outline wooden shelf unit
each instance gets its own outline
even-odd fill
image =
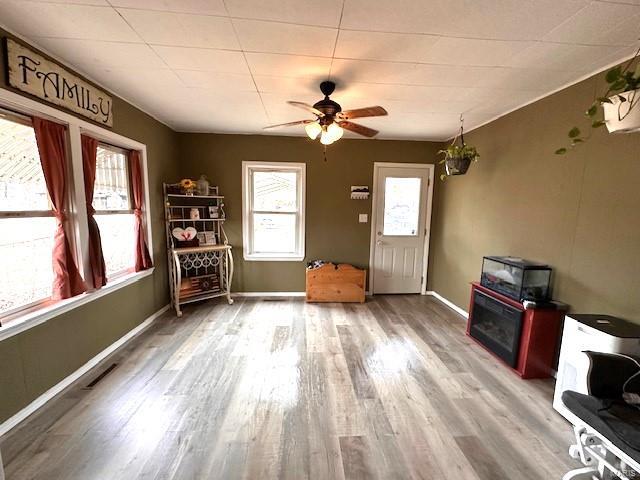
[[[169,277],[172,305],[178,317],[182,315],[180,305],[225,296],[229,304],[233,303],[231,296],[231,286],[233,275],[233,263],[232,248],[229,244],[223,225],[225,220],[223,196],[219,194],[217,186],[209,187],[210,195],[191,195],[172,193],[180,184],[164,184],[163,189],[165,204],[165,216]],[[189,227],[195,228],[199,234],[205,234],[214,241],[210,244],[203,244],[193,241],[197,245],[178,241],[171,232],[176,228],[185,229]],[[200,218],[190,218],[191,210],[197,210]]]

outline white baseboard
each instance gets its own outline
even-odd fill
[[[232,296],[247,297],[302,297],[306,296],[306,292],[302,291],[295,292],[232,292]],[[372,294],[368,291],[365,291],[365,296],[369,296]]]
[[[152,322],[169,309],[170,305],[166,305],[154,313],[133,329],[94,357],[70,375],[48,390],[34,400],[28,405],[1,424],[0,425],[0,437],[4,435],[51,400],[84,375],[106,358],[150,326]],[[2,476],[0,474],[0,480],[2,480]]]
[[[438,293],[434,291],[427,291],[426,294],[434,297],[451,309],[466,319],[468,319],[469,315],[467,311],[456,305]]]
[[[306,295],[306,292],[301,292],[296,292],[232,292],[231,296],[246,297],[302,297]]]

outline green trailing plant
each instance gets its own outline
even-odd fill
[[[439,163],[443,164],[447,162],[447,160],[462,160],[467,159],[473,162],[477,162],[480,156],[475,147],[463,143],[462,145],[451,144],[445,149],[438,152],[444,156]],[[443,180],[448,176],[443,174],[439,177]]]
[[[445,163],[447,159],[462,159],[467,158],[474,162],[478,160],[480,156],[477,151],[476,147],[465,144],[459,145],[451,144],[445,149],[438,152],[439,154],[443,154],[444,158],[439,163]]]
[[[617,98],[618,119],[622,120],[629,115],[632,110],[639,107],[640,101],[640,95],[638,91],[640,87],[640,48],[626,64],[617,66],[608,71],[604,77],[607,84],[607,89],[603,95],[597,97],[591,105],[585,112],[585,116],[589,119],[591,130],[603,127],[606,123],[604,119],[598,118],[598,114],[603,112],[603,104],[614,104],[613,98]],[[566,154],[570,148],[574,148],[588,140],[590,134],[585,137],[579,127],[575,126],[568,131],[570,147],[562,147],[556,150],[554,154],[561,155]],[[633,92],[628,98],[622,95],[627,92]],[[621,113],[624,106],[625,112]]]
[[[477,151],[476,147],[466,144],[464,140],[463,119],[461,116],[461,126],[459,135],[456,135],[452,143],[445,149],[439,151],[438,154],[442,154],[443,156],[439,163],[444,164],[449,160],[467,160],[470,162],[477,162],[480,156]],[[449,175],[443,174],[439,177],[443,180]],[[457,145],[458,136],[460,137],[461,142]],[[462,173],[466,173],[466,170]]]

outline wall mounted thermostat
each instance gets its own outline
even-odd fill
[[[368,214],[364,214],[360,213],[358,219],[359,217],[359,223],[367,223],[368,221]]]

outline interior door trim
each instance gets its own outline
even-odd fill
[[[429,257],[429,246],[430,242],[433,196],[435,164],[406,163],[374,162],[374,171],[372,189],[371,223],[370,240],[369,277],[369,292],[374,295],[375,271],[373,268],[374,262],[376,237],[375,233],[377,220],[377,188],[380,168],[386,167],[391,168],[400,168],[423,169],[428,170],[427,201],[425,223],[426,233],[424,237],[424,246],[422,276],[421,286],[420,291],[421,295],[426,295],[427,281],[427,276]]]

